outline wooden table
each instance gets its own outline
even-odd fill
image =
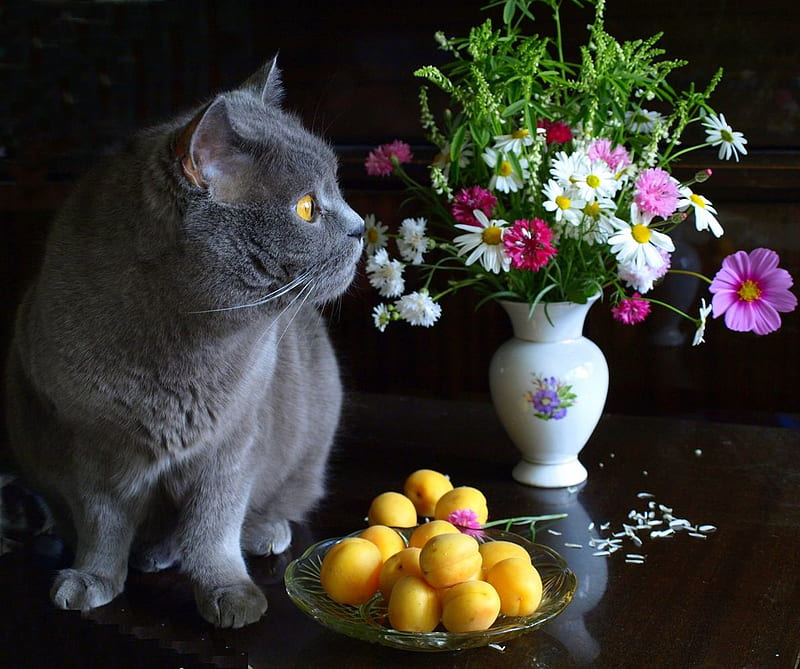
[[[88,615],[54,610],[47,599],[51,562],[28,547],[0,557],[0,667],[248,667],[383,667],[643,667],[798,668],[800,658],[800,432],[792,429],[613,415],[605,416],[581,456],[590,479],[577,490],[536,490],[515,483],[509,474],[517,456],[488,404],[379,396],[352,397],[343,420],[339,447],[331,462],[329,496],[304,526],[297,527],[292,547],[285,555],[252,561],[250,569],[269,597],[270,609],[259,623],[238,631],[215,631],[196,616],[189,585],[177,574],[130,574],[126,592],[113,603]],[[486,492],[492,518],[566,511],[569,517],[541,526],[536,539],[561,553],[578,576],[578,594],[562,614],[546,626],[505,644],[505,650],[486,648],[448,653],[411,653],[353,640],[328,631],[295,608],[283,590],[282,575],[286,562],[316,540],[361,528],[370,499],[383,490],[400,489],[406,474],[422,466],[447,472],[456,484],[473,485]],[[714,525],[695,536],[684,530],[669,538],[653,538],[640,530],[641,547],[627,539],[621,551],[598,557],[589,542],[623,529],[631,511],[653,511],[653,521],[663,517],[663,506],[695,527]],[[643,563],[625,561],[628,553],[645,555]]]

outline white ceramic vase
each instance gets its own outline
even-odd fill
[[[588,473],[577,457],[594,430],[602,414],[608,390],[608,366],[602,351],[582,334],[585,318],[597,295],[584,304],[568,303],[539,303],[530,319],[527,303],[500,301],[512,321],[514,336],[498,348],[490,361],[489,377],[492,400],[500,421],[523,457],[511,472],[515,480],[528,485],[549,488],[573,486],[585,481]]]

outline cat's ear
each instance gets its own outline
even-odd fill
[[[220,95],[185,127],[179,146],[183,143],[184,149],[179,157],[184,175],[190,183],[199,188],[210,189],[224,199],[232,195],[231,191],[238,179],[249,165],[250,159],[237,148],[238,138],[230,122],[225,99]]]
[[[242,88],[248,88],[252,89],[265,105],[279,105],[283,97],[283,86],[281,74],[277,64],[277,53],[273,58],[268,61],[256,72],[243,83]]]

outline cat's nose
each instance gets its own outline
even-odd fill
[[[361,239],[363,237],[365,230],[365,224],[363,218],[354,211],[348,208],[349,209],[346,224],[346,234],[350,237]]]

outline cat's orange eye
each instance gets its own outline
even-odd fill
[[[311,194],[301,197],[296,204],[296,212],[301,219],[308,222],[312,221],[316,215],[316,204]]]

